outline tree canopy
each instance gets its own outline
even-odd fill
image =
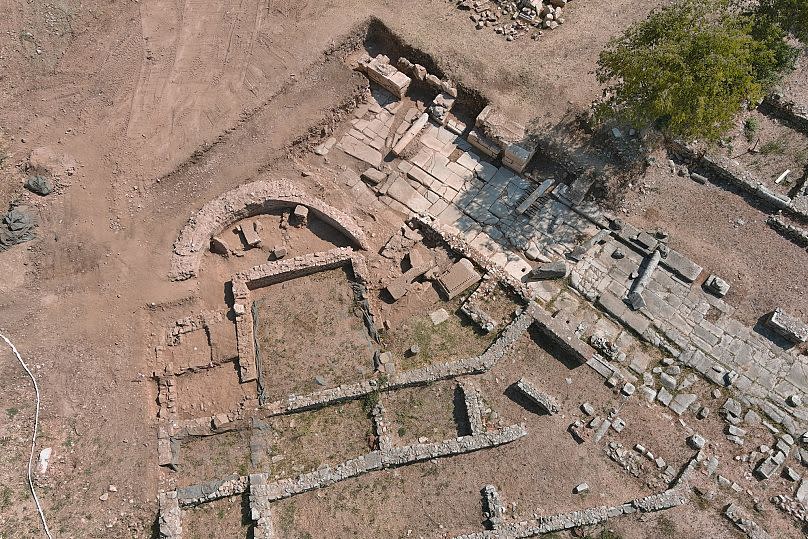
[[[758,9],[758,13],[768,16],[778,24],[785,30],[791,33],[796,37],[804,42],[808,43],[808,0],[762,0]]]
[[[745,103],[757,103],[794,63],[796,51],[785,42],[785,33],[772,16],[759,17],[732,9],[728,0],[681,0],[674,4],[653,12],[647,20],[632,25],[624,35],[611,41],[599,58],[598,79],[610,85],[599,108],[600,117],[615,117],[639,127],[655,125],[672,136],[716,140],[731,126],[734,116]],[[773,2],[808,2],[808,0],[769,0]]]

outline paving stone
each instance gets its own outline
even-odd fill
[[[379,151],[349,135],[345,135],[337,146],[348,154],[374,167],[379,168],[382,162],[383,157]]]
[[[391,184],[387,191],[387,195],[396,200],[414,212],[425,212],[430,208],[431,204],[426,198],[417,191],[401,176]]]

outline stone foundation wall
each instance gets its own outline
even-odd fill
[[[499,525],[496,530],[486,531],[458,536],[452,539],[512,539],[533,537],[583,526],[590,526],[603,523],[612,518],[639,512],[654,512],[664,510],[683,505],[687,500],[683,494],[675,490],[669,490],[662,493],[637,499],[615,506],[603,506],[544,517],[516,523]]]
[[[181,511],[176,490],[170,492],[160,493],[158,498],[159,508],[159,535],[160,539],[180,539],[182,535],[181,516]]]
[[[326,466],[312,472],[305,473],[293,479],[285,479],[269,482],[269,474],[263,473],[242,476],[234,475],[178,489],[166,495],[168,500],[175,499],[178,507],[188,508],[215,500],[245,493],[249,488],[251,505],[257,508],[256,514],[260,517],[269,503],[313,490],[326,487],[344,480],[384,468],[396,467],[436,458],[448,457],[511,443],[528,434],[522,425],[512,425],[494,432],[455,438],[429,444],[418,444],[375,451],[346,461],[334,467]],[[167,510],[169,516],[174,506],[168,503]]]
[[[472,435],[483,433],[486,431],[482,413],[483,407],[480,396],[479,389],[470,383],[465,381],[457,384],[462,394]]]
[[[808,135],[808,107],[798,104],[782,95],[773,94],[765,97],[759,108],[764,112],[781,119],[788,123],[798,130]]]
[[[686,160],[699,166],[708,174],[741,188],[746,192],[755,196],[778,210],[788,211],[804,219],[808,219],[808,209],[798,202],[785,195],[771,191],[756,177],[730,158],[699,153],[695,148],[679,142],[671,142],[670,147],[673,152]]]
[[[780,216],[770,216],[767,220],[768,225],[786,238],[792,241],[801,247],[808,247],[808,229],[801,228],[785,222]]]
[[[225,228],[242,219],[274,210],[302,205],[307,207],[312,215],[323,221],[343,234],[358,248],[367,250],[370,246],[364,232],[351,217],[304,192],[287,180],[273,182],[259,181],[243,185],[209,202],[192,217],[183,229],[174,245],[169,276],[170,280],[185,280],[196,276],[200,265],[203,252],[209,248],[211,238]]]

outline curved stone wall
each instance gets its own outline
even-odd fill
[[[343,234],[358,248],[367,250],[369,245],[365,234],[352,218],[322,201],[307,194],[287,181],[256,181],[236,188],[205,204],[189,221],[183,229],[174,245],[169,278],[174,281],[185,280],[196,276],[205,250],[209,248],[210,239],[227,227],[242,219],[279,209],[303,205],[307,207],[312,215],[328,224]]]

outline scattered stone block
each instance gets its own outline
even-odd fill
[[[361,174],[361,178],[366,181],[372,185],[377,185],[382,183],[386,179],[388,175],[384,172],[374,167],[370,167]]]
[[[692,448],[698,450],[702,449],[706,444],[706,439],[699,434],[692,434],[688,439],[688,445]]]
[[[407,255],[410,263],[410,269],[389,284],[386,289],[394,301],[397,301],[407,293],[410,288],[413,281],[436,266],[433,258],[423,245],[417,243]]]
[[[795,498],[800,502],[804,504],[808,502],[808,479],[803,478],[795,494]]]
[[[781,463],[778,463],[774,456],[770,456],[761,462],[754,470],[754,474],[758,479],[763,480],[771,478],[776,473],[779,468]]]
[[[680,415],[686,411],[697,399],[697,395],[690,393],[678,393],[671,402],[669,406],[672,411],[678,415]]]
[[[452,266],[450,270],[445,273],[438,279],[438,283],[442,291],[447,299],[452,299],[480,281],[481,277],[470,260],[463,258]]]
[[[728,292],[731,286],[725,281],[719,277],[713,274],[711,274],[704,283],[705,289],[719,297],[724,297]]]
[[[299,225],[304,225],[307,221],[309,210],[307,206],[301,205],[297,205],[294,209],[292,215]]]
[[[533,280],[563,279],[567,275],[568,269],[566,262],[563,260],[559,260],[548,264],[542,264],[528,273],[527,280]]]
[[[279,260],[284,258],[287,254],[287,250],[285,246],[279,245],[281,246],[276,246],[272,249],[271,253],[274,260]]]
[[[212,236],[210,243],[210,251],[215,254],[217,254],[226,258],[230,256],[231,250],[225,240],[218,236]]]
[[[770,314],[765,323],[771,329],[791,342],[796,343],[803,343],[808,342],[808,326],[800,320],[792,316],[785,313],[781,308],[778,308]]]
[[[795,482],[800,480],[801,476],[797,471],[790,467],[786,466],[783,471],[783,477],[790,481]]]
[[[246,244],[250,247],[257,248],[261,246],[262,240],[257,230],[258,222],[249,222],[239,226],[238,228],[244,239]]]
[[[667,406],[672,402],[673,396],[667,389],[663,387],[659,391],[656,397],[663,405]]]
[[[593,416],[594,414],[594,408],[590,403],[586,402],[581,405],[581,409],[586,415]]]

